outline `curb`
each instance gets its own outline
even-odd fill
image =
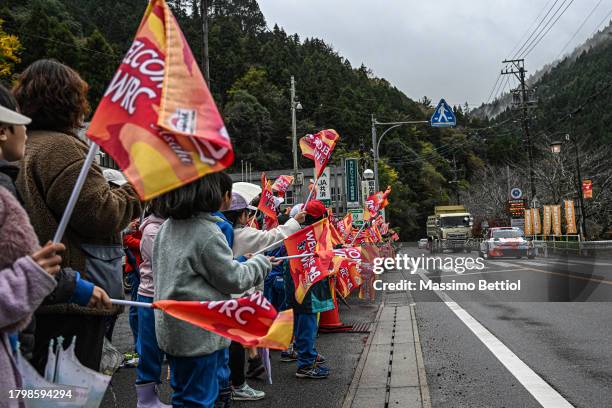
[[[363,349],[346,395],[341,407],[344,408],[350,408],[353,402],[365,365],[369,351],[371,347],[371,344],[379,324],[380,318],[384,305],[384,300],[382,300],[379,306],[375,319],[375,323],[369,334],[365,345]]]

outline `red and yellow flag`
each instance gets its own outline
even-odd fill
[[[247,346],[258,346],[283,350],[287,348],[290,342],[293,331],[293,316],[278,313],[261,292],[255,292],[249,296],[235,299],[220,301],[189,301],[161,300],[153,303],[153,307],[162,311],[167,314]]]
[[[191,51],[170,9],[164,0],[152,0],[146,10],[133,42],[126,54],[98,106],[86,134],[116,161],[141,198],[145,200],[181,186],[207,174],[223,170],[233,162],[234,154],[225,126]]]
[[[336,288],[342,297],[345,298],[354,290],[360,286],[362,282],[356,263],[346,259],[342,259],[336,266],[335,270],[336,274],[337,282]]]
[[[378,192],[368,197],[365,202],[369,215],[373,217],[377,215],[379,210],[385,208],[388,204],[388,197],[391,191],[391,187],[389,185],[385,192]]]
[[[318,179],[322,173],[328,162],[339,138],[338,133],[332,129],[325,129],[313,135],[309,134],[301,138],[299,142],[303,156],[314,161],[315,167],[315,179]]]
[[[312,255],[299,258],[290,259],[290,268],[295,288],[295,295],[296,301],[300,304],[302,303],[308,290],[316,283],[330,275],[330,266],[333,256],[331,239],[329,229],[329,221],[326,217],[316,223],[306,227],[287,237],[284,241],[288,255],[290,256],[297,255],[312,254]]]
[[[349,236],[352,229],[352,221],[353,223],[352,213],[347,213],[343,219],[339,221],[336,225],[338,230],[342,235],[345,239]]]
[[[277,216],[275,206],[274,196],[270,185],[266,177],[265,173],[262,173],[261,178],[261,183],[262,191],[258,206],[258,209],[266,216],[267,216],[273,220],[270,222],[277,221]]]
[[[280,195],[284,195],[284,194],[292,184],[294,180],[294,177],[289,175],[280,175],[274,182],[272,186],[272,190],[276,192]]]
[[[331,237],[332,245],[335,246],[339,245],[343,245],[345,242],[343,235],[340,233],[334,225],[334,224],[330,219],[329,226]],[[328,219],[329,221],[329,216]]]

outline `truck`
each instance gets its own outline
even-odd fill
[[[431,253],[442,252],[447,249],[456,252],[462,251],[471,252],[473,243],[473,236],[472,232],[473,224],[473,217],[463,205],[448,205],[444,206],[434,206],[434,214],[429,216],[427,220],[427,228],[428,248]]]

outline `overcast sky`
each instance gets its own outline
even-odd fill
[[[270,28],[276,23],[289,34],[298,33],[302,40],[307,37],[318,37],[330,44],[356,68],[363,62],[377,76],[385,78],[414,100],[426,95],[435,101],[442,97],[452,104],[478,105],[487,99],[502,67],[501,61],[506,58],[517,45],[521,45],[536,25],[556,0],[345,0],[259,0],[260,7]],[[612,0],[574,0],[550,31],[525,59],[525,68],[531,73],[555,59],[593,9],[593,13],[567,47],[568,52],[591,36],[601,21],[612,11]],[[558,16],[572,0],[558,0],[545,22],[552,16],[561,4]]]

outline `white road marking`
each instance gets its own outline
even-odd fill
[[[506,346],[472,316],[455,302],[444,291],[434,291],[455,314],[493,354],[544,408],[572,408],[574,407],[537,374]],[[419,270],[418,274],[425,282],[429,281],[423,270]]]
[[[454,273],[447,275],[440,275],[440,277],[459,277],[469,275],[487,274],[498,273],[518,272],[526,270],[524,269],[526,268],[512,268],[514,269],[495,270],[493,271],[489,270],[489,271],[485,270],[478,272],[468,272],[460,274],[456,273]]]
[[[514,267],[518,267],[521,266],[513,263],[498,261],[488,261],[487,264],[487,266],[501,266],[507,268]]]
[[[523,264],[531,266],[533,265],[536,266],[549,266],[549,264],[548,263],[544,263],[532,261],[525,261],[527,262],[523,262]]]

